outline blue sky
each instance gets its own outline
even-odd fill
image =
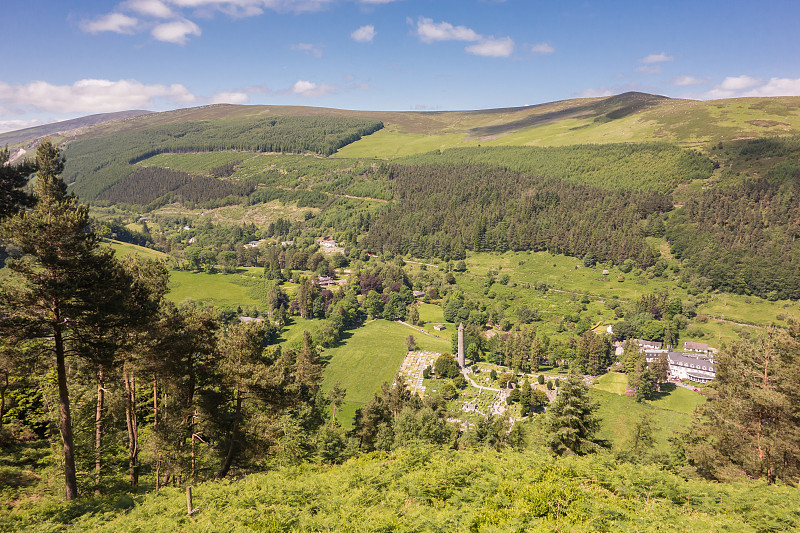
[[[0,70],[0,132],[95,113],[133,109],[162,110],[215,103],[306,105],[352,109],[407,110],[479,109],[527,105],[584,96],[599,96],[635,90],[677,97],[704,99],[750,96],[800,95],[800,40],[797,36],[800,2],[793,0],[769,1],[689,1],[401,0],[124,0],[120,2],[92,0],[4,0],[0,24],[2,63]]]

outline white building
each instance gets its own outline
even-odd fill
[[[707,383],[715,378],[716,370],[716,362],[709,355],[693,354],[682,352],[669,352],[668,356],[669,360],[670,374],[670,378],[682,380],[684,379],[699,383]]]

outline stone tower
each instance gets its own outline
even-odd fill
[[[463,322],[459,324],[458,331],[458,352],[457,357],[459,366],[463,369],[465,365],[465,358],[464,335],[464,328]]]

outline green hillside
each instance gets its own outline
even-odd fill
[[[797,489],[752,483],[719,484],[694,480],[690,482],[656,467],[616,463],[605,455],[554,459],[539,452],[495,452],[487,450],[451,451],[423,447],[369,455],[338,466],[290,466],[232,481],[204,483],[193,488],[193,514],[188,516],[183,488],[167,488],[145,495],[83,500],[74,504],[50,500],[32,512],[22,507],[0,517],[0,529],[50,531],[70,530],[127,532],[218,531],[331,531],[354,532],[379,531],[463,531],[486,532],[513,531],[726,531],[749,532],[788,531],[800,528],[800,513],[794,504]]]

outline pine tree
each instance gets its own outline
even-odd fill
[[[23,188],[28,181],[29,176],[36,171],[36,166],[31,162],[25,162],[14,165],[7,164],[10,158],[10,153],[7,147],[0,150],[0,220],[1,220],[16,213],[20,207],[27,207],[32,205],[34,201],[33,197],[25,192]]]
[[[581,376],[576,373],[571,373],[558,394],[556,400],[548,410],[547,428],[549,433],[549,448],[557,455],[573,454],[582,455],[597,451],[604,443],[594,437],[600,426],[600,419],[595,415],[598,405],[591,401],[588,395],[588,387],[584,384]]]
[[[731,344],[719,353],[715,384],[718,396],[703,406],[700,417],[692,429],[688,453],[691,462],[704,476],[723,479],[736,469],[751,477],[796,485],[800,479],[800,354],[800,324],[794,322],[787,332],[768,331],[766,335],[750,341],[739,341]]]
[[[67,356],[79,354],[81,334],[98,320],[98,310],[122,305],[119,291],[111,288],[109,281],[117,276],[117,268],[112,251],[100,248],[97,236],[91,231],[88,207],[79,205],[76,196],[67,194],[67,186],[60,177],[64,162],[58,149],[45,139],[36,150],[37,181],[34,191],[36,206],[7,219],[3,225],[1,236],[16,245],[22,254],[21,258],[9,262],[10,275],[3,289],[2,300],[10,316],[1,324],[13,344],[35,339],[40,355],[54,357],[58,386],[60,421],[59,425],[64,449],[65,498],[72,500],[78,496],[75,463],[75,454],[66,362]]]

